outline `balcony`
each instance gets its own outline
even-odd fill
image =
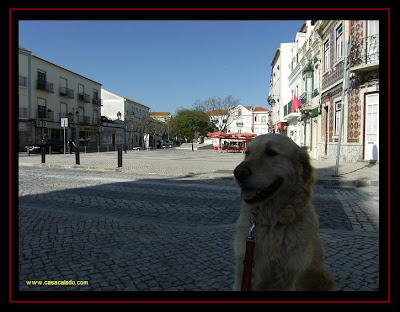
[[[373,70],[379,68],[379,34],[374,35],[361,38],[352,42],[350,52],[350,61],[351,71],[368,71]]]
[[[48,109],[49,110],[43,109],[37,109],[36,112],[36,118],[41,119],[45,119],[50,121],[54,121],[54,112]]]
[[[295,111],[296,112],[291,112],[292,105],[292,101],[291,101],[286,105],[284,105],[284,121],[288,121],[292,119],[300,117],[300,113]]]
[[[81,101],[85,102],[86,103],[90,103],[90,95],[82,93],[78,93],[78,100]]]
[[[38,80],[36,81],[37,85],[37,89],[39,90],[43,90],[50,93],[54,93],[54,84],[52,83],[47,82],[43,80]]]
[[[75,98],[74,97],[74,91],[75,90],[64,87],[60,87],[59,89],[59,93],[61,96],[65,96],[71,99]]]
[[[102,99],[98,98],[93,98],[92,100],[92,104],[99,105],[101,106],[102,104]]]
[[[299,98],[299,99],[301,103],[302,104],[300,109],[302,112],[306,112],[311,110],[312,108],[312,96],[313,92],[304,92]]]
[[[74,122],[73,123],[86,125],[90,125],[90,117],[88,116],[84,116],[76,115],[74,119]]]

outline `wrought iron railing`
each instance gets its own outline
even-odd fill
[[[377,35],[373,35],[361,38],[357,40],[352,41],[351,45],[350,56],[350,63],[352,67],[360,65],[370,64],[372,63],[379,62],[379,34],[375,34]]]
[[[98,98],[94,98],[93,96],[92,100],[92,104],[101,105],[102,105],[102,99]]]
[[[36,117],[41,119],[45,119],[49,120],[54,121],[54,111],[52,111],[44,109],[37,109],[36,112]]]
[[[300,95],[299,99],[302,105],[300,106],[304,107],[307,107],[311,105],[311,96],[312,92],[307,92],[308,91],[304,92],[304,93]]]
[[[78,93],[78,100],[85,102],[90,103],[90,95],[82,93]]]
[[[75,90],[64,87],[60,87],[59,90],[60,95],[66,96],[72,99],[74,98],[74,91]]]
[[[37,80],[37,89],[46,91],[52,93],[54,93],[54,84],[52,83],[47,82],[43,80]]]

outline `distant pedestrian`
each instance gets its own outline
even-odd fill
[[[76,145],[73,139],[71,137],[68,142],[69,152],[70,155],[72,152],[72,148],[75,147],[76,147]]]

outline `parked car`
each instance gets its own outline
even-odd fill
[[[54,153],[58,152],[59,153],[63,153],[64,151],[64,143],[62,140],[52,139],[45,142],[40,142],[30,146],[26,147],[29,148],[29,152],[32,153],[41,153],[41,148],[44,147],[46,148],[46,153],[49,153],[49,147],[51,147],[51,152]]]

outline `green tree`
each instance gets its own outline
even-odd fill
[[[191,140],[199,136],[203,136],[212,130],[210,122],[209,117],[206,113],[200,110],[196,109],[186,109],[182,108],[177,110],[175,117],[170,120],[169,126],[170,132],[178,137],[187,139]]]

